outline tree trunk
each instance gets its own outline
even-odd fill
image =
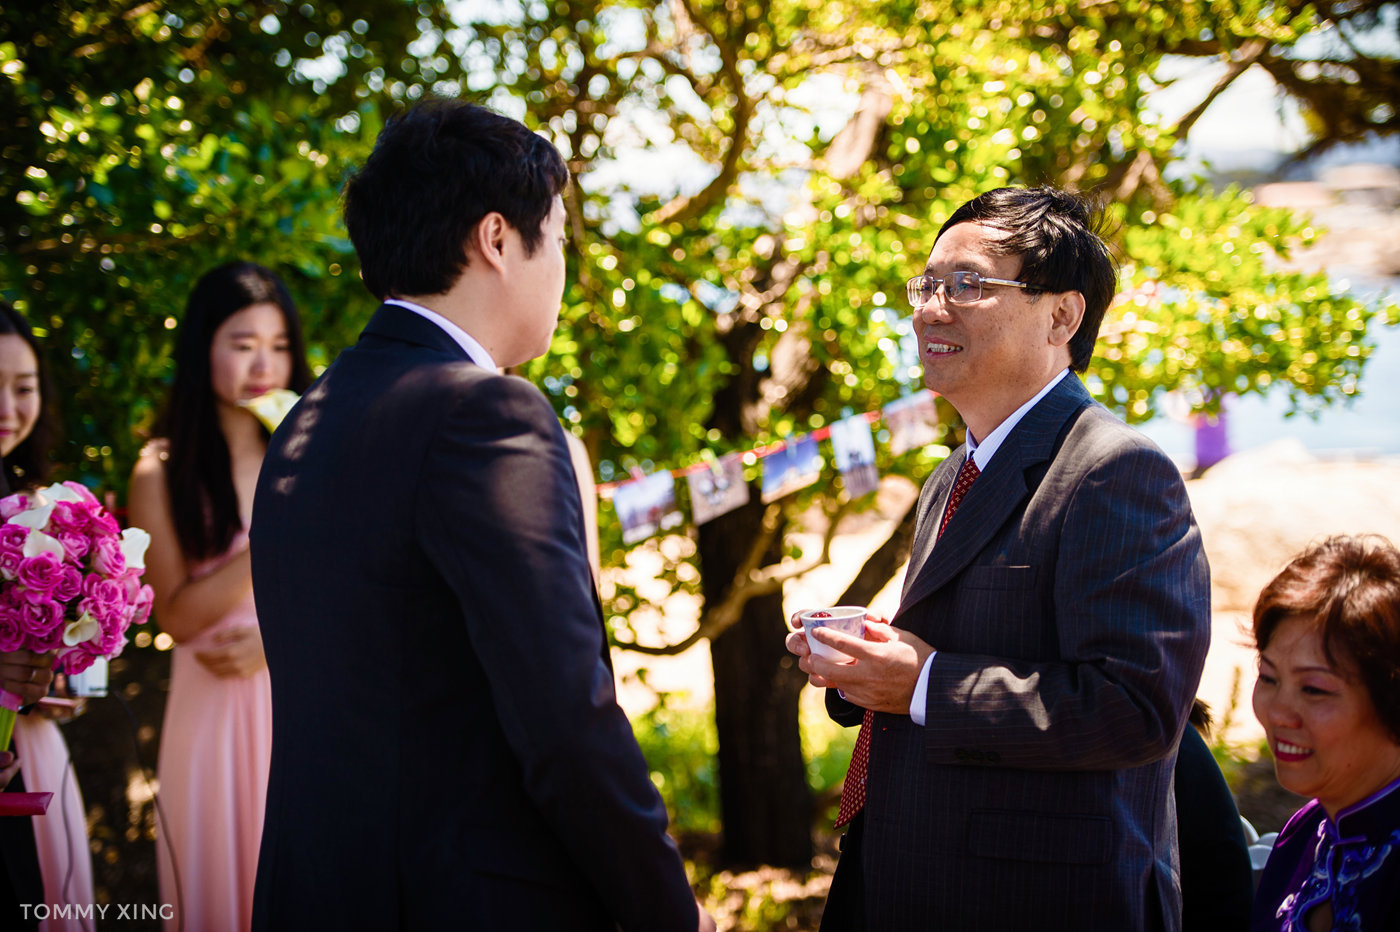
[[[781,592],[748,601],[740,620],[712,641],[721,813],[724,838],[720,856],[727,867],[748,867],[763,864],[800,868],[809,868],[812,855],[811,828],[812,799],[807,783],[798,725],[798,696],[806,680],[784,645],[786,631]],[[717,603],[734,580],[736,569],[759,531],[764,508],[755,491],[750,504],[699,527],[699,551],[706,602]],[[779,534],[764,562],[777,562],[782,552]]]

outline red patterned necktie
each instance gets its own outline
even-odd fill
[[[835,828],[842,828],[852,820],[864,807],[871,732],[873,723],[873,711],[865,710],[842,791]],[[970,453],[960,468],[951,491],[938,531],[940,537],[972,484],[980,472]]]

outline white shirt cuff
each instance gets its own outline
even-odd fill
[[[910,716],[912,721],[919,726],[925,726],[929,672],[933,661],[937,653],[936,649],[929,656],[922,667],[910,705]]]

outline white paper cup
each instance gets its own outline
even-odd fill
[[[859,606],[836,606],[805,611],[799,615],[805,633],[815,628],[825,627],[840,631],[855,637],[864,637],[864,620],[869,609]],[[854,658],[823,643],[813,637],[807,637],[807,644],[813,655],[832,662],[843,663],[853,662]]]

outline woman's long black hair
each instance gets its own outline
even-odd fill
[[[224,552],[242,527],[231,469],[230,452],[222,430],[211,379],[210,353],[215,331],[232,315],[254,304],[272,303],[282,311],[291,355],[290,390],[303,393],[311,381],[297,309],[284,283],[271,270],[250,262],[234,262],[213,269],[200,278],[190,296],[177,339],[174,377],[163,430],[170,446],[165,470],[174,524],[182,552],[188,559],[203,560]]]
[[[31,433],[4,459],[0,475],[4,495],[23,488],[41,486],[47,478],[51,467],[51,455],[57,432],[56,421],[51,409],[54,396],[43,354],[27,320],[7,302],[0,302],[0,335],[16,335],[22,338],[34,353],[36,359],[40,397],[39,413]]]

